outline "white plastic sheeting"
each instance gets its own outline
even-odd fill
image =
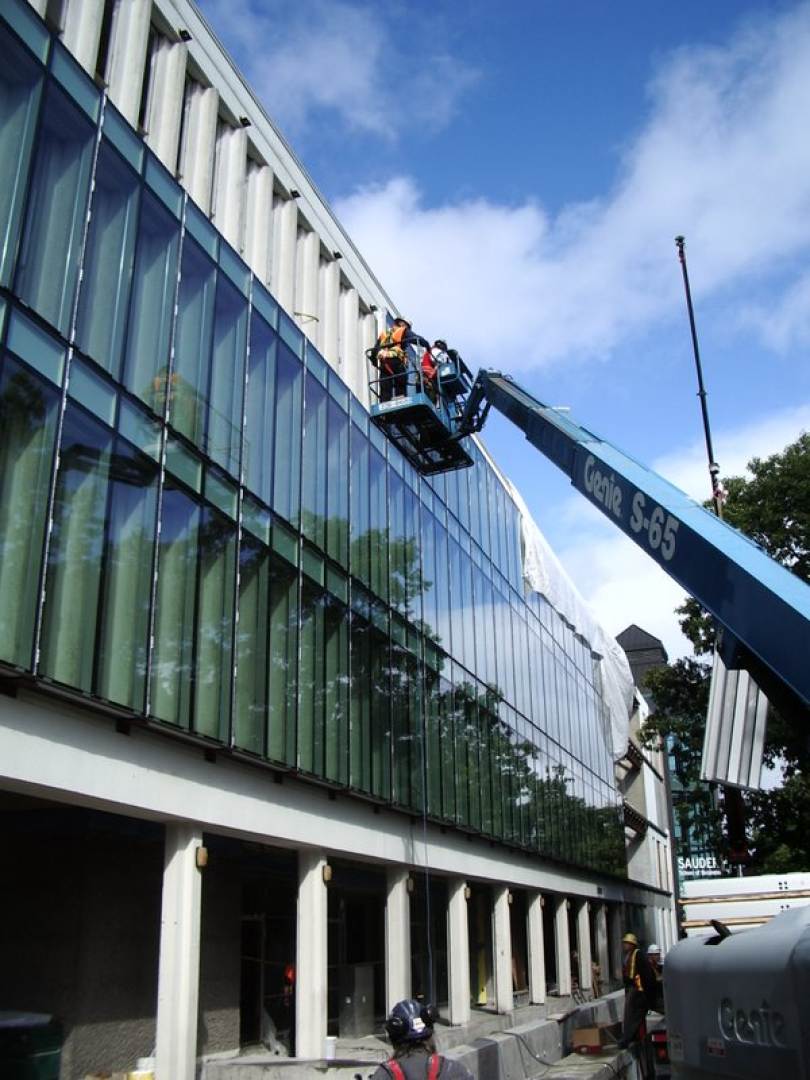
[[[524,581],[530,589],[543,595],[551,605],[589,644],[592,650],[602,657],[602,676],[604,700],[610,716],[610,744],[614,760],[620,759],[626,752],[629,734],[629,718],[634,706],[634,684],[627,657],[618,642],[605,631],[563,567],[534,520],[519,492],[508,479],[504,477],[504,482],[520,513],[524,556],[523,569]]]

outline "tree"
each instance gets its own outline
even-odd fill
[[[771,555],[803,580],[810,581],[810,435],[805,433],[782,451],[765,459],[755,458],[748,463],[749,477],[732,477],[723,481],[727,495],[723,518],[749,536]],[[810,739],[806,727],[788,722],[772,709],[769,715],[764,758],[767,765],[784,768],[784,784],[775,791],[746,795],[749,837],[752,850],[751,872],[781,872],[806,869],[810,860],[810,842],[805,839],[801,824],[810,818]],[[657,708],[647,725],[646,743],[671,735],[693,754],[695,768],[699,768],[710,668],[696,660],[686,660],[648,676],[648,685]],[[710,617],[693,598],[677,609],[682,630],[690,641],[697,656],[709,656],[714,646],[714,626]]]

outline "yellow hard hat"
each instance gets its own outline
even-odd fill
[[[629,943],[638,946],[638,940],[635,934],[631,933],[627,933],[623,936],[622,941],[624,943]]]

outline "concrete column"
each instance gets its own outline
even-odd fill
[[[295,270],[298,222],[298,209],[294,199],[278,198],[274,204],[273,240],[272,292],[281,305],[291,315],[294,307]]]
[[[498,1013],[507,1013],[512,1011],[513,1005],[511,932],[510,919],[509,889],[505,886],[494,889],[494,900],[492,918],[495,994],[496,1009]]]
[[[365,358],[363,358],[362,371],[358,358],[360,353],[359,336],[359,316],[358,295],[354,287],[341,288],[340,305],[340,327],[339,350],[341,365],[341,373],[343,378],[361,401],[368,402],[368,377],[366,371]]]
[[[298,322],[305,335],[317,346],[319,330],[319,303],[318,298],[320,247],[320,237],[312,230],[302,230],[298,235],[296,247],[296,283],[295,310],[305,316],[315,316],[315,318],[300,318]]]
[[[386,979],[386,1012],[390,1013],[393,1006],[399,1001],[411,997],[410,905],[408,889],[409,874],[408,870],[394,867],[387,870],[387,891],[385,915],[386,955],[385,975]]]
[[[595,923],[596,937],[597,960],[600,970],[603,987],[606,992],[611,979],[607,924],[607,907],[603,902],[597,906]]]
[[[529,968],[529,988],[530,1002],[541,1004],[546,1001],[546,982],[545,947],[543,925],[543,896],[539,893],[530,896],[527,907],[527,933]]]
[[[247,193],[246,205],[245,260],[263,284],[269,285],[271,276],[272,230],[273,208],[273,171],[270,166],[249,162],[246,181]]]
[[[67,8],[62,38],[65,45],[81,65],[92,77],[95,73],[104,9],[104,0],[71,0]]]
[[[471,1009],[470,1002],[469,938],[468,911],[468,903],[465,893],[467,883],[463,880],[453,880],[448,883],[448,931],[447,935],[449,1018],[451,1025],[463,1025],[469,1022]]]
[[[181,123],[184,104],[185,81],[188,47],[185,42],[173,42],[163,38],[153,57],[152,86],[147,123],[146,142],[170,172],[176,173]]]
[[[210,212],[219,102],[218,92],[214,88],[192,83],[186,103],[186,115],[180,172],[183,185],[205,215]]]
[[[212,217],[217,227],[232,247],[241,252],[244,247],[243,227],[245,212],[245,184],[247,164],[247,133],[243,127],[234,128],[226,124],[219,124],[217,137],[215,190],[213,194],[213,208]]]
[[[622,962],[623,961],[621,940],[624,933],[622,908],[620,904],[611,904],[610,909],[610,975],[613,980],[622,980]]]
[[[589,911],[589,901],[579,901],[577,905],[577,927],[578,977],[580,989],[584,991],[592,988],[592,956],[590,934]]]
[[[158,985],[156,1048],[156,1080],[194,1080],[196,1069],[200,949],[201,873],[196,864],[197,849],[203,844],[201,827],[185,823],[166,825],[165,833]]]
[[[107,78],[110,98],[131,125],[137,126],[143,81],[148,75],[145,69],[151,14],[152,0],[129,0],[116,4],[111,29],[111,43]]]
[[[558,991],[559,995],[570,995],[572,990],[570,947],[568,901],[566,897],[556,897],[554,903],[556,968],[557,966]]]
[[[319,348],[329,363],[341,373],[338,342],[339,334],[340,267],[337,260],[328,260],[320,262],[319,317]]]
[[[296,1007],[296,1056],[302,1058],[323,1058],[327,1026],[327,889],[323,876],[327,860],[323,852],[300,851],[298,858],[299,879],[297,911],[295,1003]]]

